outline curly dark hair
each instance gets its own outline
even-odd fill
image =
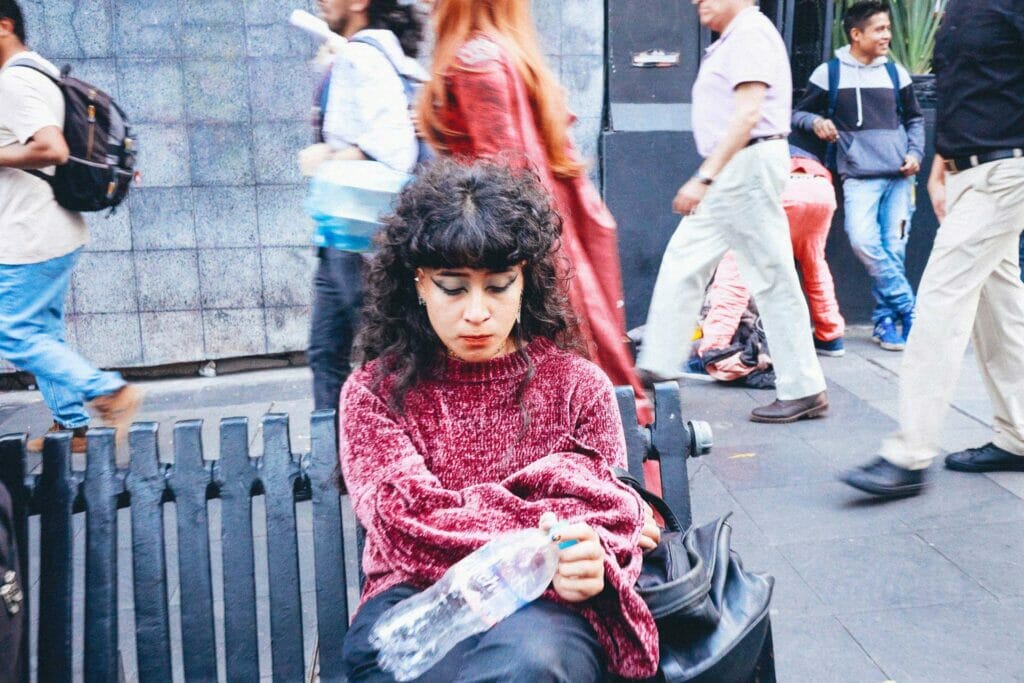
[[[416,268],[477,268],[500,271],[525,261],[521,317],[512,332],[519,353],[530,363],[524,347],[535,338],[548,338],[561,348],[582,353],[577,323],[568,303],[568,261],[559,255],[562,222],[535,173],[511,169],[507,164],[479,161],[469,164],[447,159],[438,159],[425,166],[416,179],[400,193],[394,212],[382,218],[383,227],[375,239],[379,249],[368,268],[362,327],[355,344],[355,356],[360,363],[381,359],[373,381],[376,388],[387,375],[398,375],[391,397],[391,408],[400,411],[406,391],[437,369],[444,349],[419,301],[414,281]],[[532,363],[519,390],[519,399],[533,375]]]
[[[396,0],[372,0],[367,8],[368,22],[368,28],[386,29],[392,31],[398,39],[404,53],[411,58],[417,58],[423,37],[424,24],[422,15],[415,5],[405,6],[400,6]]]

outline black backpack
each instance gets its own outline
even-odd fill
[[[127,116],[108,94],[88,83],[69,76],[71,66],[64,66],[58,78],[33,61],[25,59],[12,65],[30,68],[44,75],[55,83],[62,93],[65,103],[65,118],[63,133],[70,150],[68,163],[57,167],[55,175],[50,176],[37,171],[26,171],[47,181],[51,185],[57,203],[71,211],[92,212],[115,208],[124,201],[135,177],[135,167],[138,144],[128,124]]]

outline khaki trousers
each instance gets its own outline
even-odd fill
[[[783,140],[755,144],[738,152],[715,181],[693,215],[683,218],[667,246],[656,282],[637,366],[665,377],[678,377],[709,281],[722,256],[730,249],[734,252],[743,280],[751,291],[760,312],[776,374],[778,398],[786,400],[809,396],[825,391],[825,381],[814,350],[808,310],[796,272],[788,222],[782,207],[781,195],[789,175],[788,144]]]
[[[947,215],[938,232],[918,292],[916,321],[904,352],[900,375],[899,432],[884,441],[880,454],[895,465],[910,469],[924,469],[939,452],[938,440],[959,376],[963,357],[969,338],[973,341],[984,381],[994,408],[995,445],[1013,453],[1024,455],[1024,285],[1020,280],[1019,238],[1024,219],[1024,159],[1011,159],[980,165],[959,173],[946,175]]]

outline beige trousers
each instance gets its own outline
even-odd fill
[[[969,338],[973,341],[984,381],[994,409],[995,446],[1024,456],[1024,284],[1020,281],[1019,238],[1024,222],[1024,158],[987,163],[959,173],[946,175],[947,215],[938,232],[917,295],[917,317],[901,362],[899,407],[900,431],[884,441],[880,454],[895,465],[911,469],[925,469],[939,452],[938,444],[945,417],[959,377],[963,357]]]
[[[764,142],[745,148],[736,154],[709,189],[694,214],[683,218],[666,248],[655,285],[637,366],[665,377],[679,377],[684,358],[689,354],[690,341],[703,300],[705,289],[718,263],[729,249],[734,251],[741,276],[750,290],[760,312],[776,374],[778,399],[797,399],[823,392],[826,385],[813,345],[808,309],[796,273],[788,221],[782,207],[781,194],[789,175],[789,158],[786,140]]]

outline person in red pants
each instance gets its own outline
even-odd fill
[[[783,206],[788,219],[794,255],[800,271],[803,290],[808,301],[816,351],[821,356],[841,356],[845,353],[843,341],[845,322],[839,310],[832,276],[825,257],[826,241],[837,204],[830,172],[810,154],[791,146],[791,175],[782,195]]]
[[[783,206],[788,219],[794,255],[801,273],[803,290],[808,301],[813,330],[815,347],[819,355],[840,356],[845,354],[843,342],[845,322],[839,311],[832,276],[825,257],[825,244],[837,204],[830,172],[808,153],[793,146],[791,150],[791,174],[782,194]],[[705,298],[706,313],[701,326],[702,337],[697,350],[707,373],[719,381],[734,381],[770,367],[770,356],[763,353],[753,353],[750,344],[737,344],[736,334],[745,316],[756,317],[756,312],[748,313],[750,294],[743,282],[733,254],[729,251],[719,264]]]

